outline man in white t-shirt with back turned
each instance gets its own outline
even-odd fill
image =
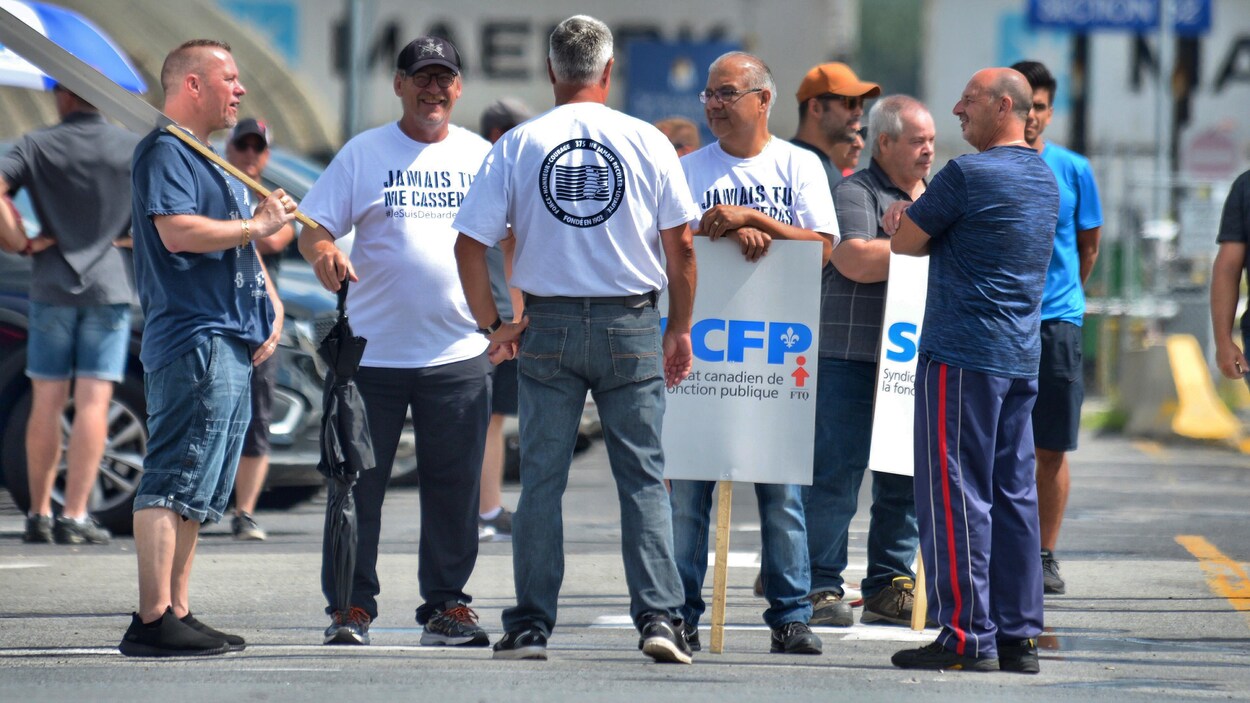
[[[559,24],[551,34],[548,64],[557,107],[509,131],[493,146],[453,226],[462,233],[455,247],[463,285],[478,324],[487,330],[494,349],[514,350],[519,339],[519,404],[522,490],[513,525],[513,556],[517,605],[503,612],[504,637],[493,648],[498,659],[547,659],[546,643],[554,628],[564,560],[561,503],[585,395],[592,391],[602,420],[606,448],[620,495],[622,544],[632,620],[641,634],[640,649],[658,662],[692,662],[676,621],[683,596],[672,551],[672,535],[660,440],[666,388],[684,380],[692,364],[690,329],[695,280],[694,254],[687,223],[698,216],[673,148],[657,128],[606,107],[613,63],[611,33],[601,21],[578,15]],[[501,322],[492,296],[485,257],[486,248],[507,237],[510,223],[516,238],[512,285],[525,292],[525,317],[520,323]],[[667,284],[670,303],[667,327],[662,335],[656,297]]]
[[[337,155],[303,201],[302,210],[322,226],[301,236],[300,249],[327,290],[337,291],[346,277],[351,279],[347,304],[354,332],[368,340],[356,381],[364,399],[377,468],[363,472],[355,488],[359,535],[354,582],[348,611],[326,608],[333,621],[325,634],[325,644],[369,644],[368,627],[377,616],[378,577],[376,568],[382,504],[406,415],[410,408],[417,440],[417,467],[421,496],[418,580],[422,603],[416,612],[423,645],[484,646],[489,644],[464,589],[476,562],[479,476],[489,415],[490,373],[486,339],[476,330],[457,275],[452,222],[490,145],[479,136],[449,123],[452,109],[461,92],[460,57],[454,45],[442,38],[426,36],[409,43],[399,54],[393,88],[404,109],[401,119],[355,136]],[[322,587],[329,604],[336,603],[328,540],[323,555]],[[334,244],[355,228],[351,259]]]
[[[718,140],[680,160],[692,193],[703,212],[698,228],[699,235],[735,240],[748,261],[760,261],[775,238],[822,242],[822,266],[840,235],[827,179],[817,155],[769,134],[768,119],[777,92],[770,69],[756,56],[736,51],[722,55],[710,65],[707,87],[700,95],[710,130]],[[821,654],[822,642],[807,625],[813,609],[807,598],[811,582],[801,486],[758,482],[755,487],[762,531],[762,586],[769,605],[763,616],[771,631],[770,652],[792,654]],[[698,648],[697,623],[705,608],[702,589],[707,567],[707,538],[714,481],[672,480],[671,500],[673,513],[675,553],[684,588],[683,633],[692,648]]]

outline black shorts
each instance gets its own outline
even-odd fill
[[[1082,328],[1072,323],[1058,320],[1048,320],[1041,323],[1041,359],[1039,369],[1037,398],[1032,415],[1032,422],[1036,448],[1059,452],[1073,451],[1077,448],[1081,409],[1084,397],[1082,358]]]
[[[276,353],[252,369],[251,398],[252,418],[244,436],[242,456],[255,457],[268,455],[271,449],[269,433],[269,426],[272,418],[273,398],[276,382],[277,360]]]
[[[516,416],[518,411],[518,393],[519,385],[517,360],[506,360],[495,367],[492,387],[491,414],[511,416]]]

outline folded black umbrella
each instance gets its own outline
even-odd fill
[[[333,571],[334,592],[331,596],[336,610],[349,610],[357,548],[357,519],[352,489],[361,472],[375,467],[375,461],[363,398],[353,380],[366,345],[366,339],[355,335],[350,326],[346,312],[348,281],[344,280],[338,293],[338,319],[318,348],[318,353],[329,366],[324,389],[319,471],[328,478],[328,496],[324,538],[329,547],[330,562],[327,566]]]

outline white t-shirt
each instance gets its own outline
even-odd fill
[[[666,280],[659,232],[698,217],[674,149],[662,133],[647,123],[597,103],[573,103],[557,107],[509,131],[491,149],[452,227],[489,247],[507,236],[509,221],[517,237],[511,286],[539,296],[609,297],[663,290]]]
[[[692,194],[702,212],[718,204],[746,206],[760,211],[777,221],[830,236],[835,247],[840,236],[834,205],[825,172],[817,156],[782,139],[771,138],[759,155],[744,159],[727,154],[716,141],[682,158],[681,162]]]
[[[368,340],[361,364],[373,367],[422,368],[473,358],[486,350],[487,340],[477,331],[461,286],[453,248],[458,233],[451,224],[490,146],[483,138],[453,125],[444,141],[428,144],[411,140],[394,122],[359,134],[344,146],[301,202],[301,209],[338,239],[356,227],[351,261],[360,280],[349,287],[348,311],[354,332]]]

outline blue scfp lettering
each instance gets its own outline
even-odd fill
[[[788,322],[769,322],[769,342],[767,362],[771,364],[784,364],[786,354],[797,354],[808,350],[812,343],[812,332],[806,325]]]
[[[798,323],[706,318],[696,322],[691,329],[692,349],[694,356],[702,361],[740,363],[744,362],[748,350],[753,349],[765,350],[767,363],[775,365],[786,363],[786,355],[798,354],[810,349],[814,335],[809,327]]]
[[[911,360],[916,356],[918,343],[917,328],[916,324],[907,322],[898,322],[890,326],[887,332],[887,347],[886,356],[888,360],[898,362],[906,362]]]

